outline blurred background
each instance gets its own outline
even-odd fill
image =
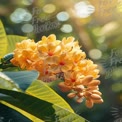
[[[15,35],[28,36],[26,37],[36,40],[34,41],[39,41],[43,35],[47,36],[54,33],[57,37],[57,39],[62,39],[63,37],[74,36],[79,42],[82,46],[82,50],[86,52],[87,58],[91,59],[96,63],[97,63],[100,70],[100,79],[101,81],[100,90],[103,94],[104,104],[96,105],[91,109],[86,108],[85,104],[83,103],[79,105],[73,101],[68,99],[64,93],[62,94],[59,90],[55,89],[72,107],[76,113],[85,118],[91,122],[122,122],[122,20],[122,0],[59,0],[61,1],[55,0],[0,0],[0,18],[2,21],[5,28],[7,34],[11,35]],[[2,107],[0,111],[0,120],[4,120],[4,118],[1,118],[5,113]],[[29,122],[24,118],[23,118],[18,114],[19,117],[22,118],[21,122]],[[9,119],[10,122],[14,122],[11,120]],[[12,116],[8,117],[12,119]],[[20,120],[16,119],[16,121]]]

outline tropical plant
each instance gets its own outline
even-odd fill
[[[103,101],[101,97],[101,93],[98,86],[101,81],[97,80],[99,71],[96,64],[95,64],[90,60],[86,59],[86,54],[81,50],[79,44],[78,46],[78,41],[74,41],[74,37],[64,38],[63,37],[62,41],[56,39],[56,36],[53,34],[47,37],[43,36],[41,40],[36,43],[32,40],[22,36],[10,35],[6,35],[4,28],[1,21],[0,22],[0,55],[1,60],[0,65],[0,103],[13,109],[17,111],[31,120],[31,121],[36,122],[83,122],[88,121],[80,116],[76,114],[66,101],[49,86],[47,82],[59,82],[58,85],[59,89],[63,92],[67,92],[68,93],[67,97],[75,99],[79,104],[85,99],[86,106],[89,108],[93,107],[94,103],[102,103]]]

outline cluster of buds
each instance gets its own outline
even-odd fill
[[[86,99],[85,104],[86,102],[86,106],[89,108],[92,108],[94,104],[95,103],[99,103],[99,104],[103,102],[103,99],[101,97],[102,93],[99,91],[99,87],[97,86],[101,83],[100,82],[99,80],[95,80],[94,81],[93,76],[89,76],[91,75],[87,76],[80,81],[81,82],[72,86],[69,86],[67,85],[63,82],[62,81],[59,85],[60,89],[64,92],[68,92],[71,91],[67,96],[70,98],[75,98],[77,103],[81,103],[84,99]]]
[[[60,82],[58,86],[62,92],[70,92],[68,95],[69,98],[75,98],[78,103],[82,102],[85,97],[86,101],[86,106],[90,108],[92,107],[94,103],[102,103],[103,101],[101,97],[101,93],[98,86],[101,82],[99,80],[95,80],[99,77],[99,70],[97,69],[97,65],[93,63],[93,61],[86,59],[86,54],[79,48],[81,48],[78,43],[73,37],[64,38],[61,40],[57,40],[55,35],[53,34],[52,34],[47,37],[43,36],[41,40],[36,43],[32,40],[28,39],[16,44],[16,48],[14,51],[14,56],[11,61],[12,65],[18,66],[23,69],[31,70],[35,70],[39,72],[39,79],[46,82],[53,81],[57,79],[57,78],[61,78],[64,82]]]

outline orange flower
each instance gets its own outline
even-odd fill
[[[61,45],[61,49],[63,53],[66,53],[72,50],[74,42],[74,37],[70,37],[66,38],[63,38],[60,45]]]
[[[57,41],[55,35],[51,34],[53,35],[51,35],[47,37],[43,36],[41,42],[40,40],[37,44],[37,48],[40,56],[40,58],[44,58],[45,60],[46,57],[50,57],[55,55],[59,55],[61,51],[61,48],[59,44],[60,44],[60,42],[58,39]]]
[[[79,61],[76,67],[75,66],[73,70],[78,71],[82,73],[82,75],[86,76],[91,75],[95,78],[98,78],[99,77],[98,72],[99,74],[99,70],[97,69],[97,65],[92,62],[94,61],[83,59],[85,60],[81,60],[80,63]]]
[[[67,72],[72,69],[73,64],[71,58],[70,60],[70,56],[69,58],[67,54],[62,54],[60,56],[56,56],[52,57],[52,59],[47,61],[50,61],[48,62],[50,66],[50,71],[57,73],[63,72]]]
[[[78,63],[86,57],[86,55],[83,51],[82,53],[82,50],[78,50],[74,51],[71,51],[69,54],[70,58],[71,57],[74,64],[76,67],[77,62]]]
[[[71,71],[69,72],[65,72],[64,75],[65,81],[64,81],[66,85],[71,86],[73,87],[81,81],[82,75],[80,72],[75,71]]]
[[[76,100],[79,104],[80,103],[85,99],[86,99],[86,105],[88,108],[92,108],[94,104],[95,103],[99,103],[97,104],[103,103],[103,99],[101,97],[102,93],[97,90],[99,90],[98,86],[100,83],[100,81],[98,80],[94,80],[92,76],[89,76],[82,78],[77,75],[73,73],[71,73],[70,77],[70,79],[68,75],[69,80],[68,78],[68,80],[64,80],[66,81],[64,82],[59,83],[59,87],[61,91],[66,92],[72,91],[67,95],[70,98],[76,98]],[[78,78],[79,80],[77,83]]]
[[[100,81],[95,79],[99,77],[98,72],[99,74],[99,70],[97,69],[97,65],[93,63],[93,61],[85,59],[86,58],[86,54],[80,48],[78,41],[74,41],[74,37],[63,38],[62,41],[56,40],[56,35],[52,34],[47,37],[45,36],[42,37],[41,41],[40,41],[36,43],[32,40],[28,39],[21,42],[22,43],[17,43],[16,48],[14,51],[14,57],[11,61],[14,65],[19,66],[23,69],[36,70],[39,72],[39,79],[43,81],[48,82],[56,80],[57,78],[61,78],[65,81],[64,82],[60,82],[58,86],[62,92],[71,92],[66,95],[70,98],[75,98],[78,103],[80,103],[85,99],[86,99],[85,103],[88,108],[92,108],[95,103],[102,103],[103,101],[100,90],[99,92],[99,87]]]
[[[32,69],[32,66],[35,61],[38,60],[38,56],[36,48],[36,44],[33,40],[27,39],[29,40],[24,40],[20,43],[17,43],[16,45],[16,49],[14,51],[14,58],[10,61],[16,66],[20,66],[20,68],[25,69]]]

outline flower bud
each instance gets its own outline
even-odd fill
[[[88,91],[86,91],[85,94],[85,96],[89,97],[89,95],[90,97],[92,93]]]
[[[80,92],[82,93],[78,93],[77,96],[79,97],[83,97],[84,95],[84,93]]]
[[[86,102],[85,103],[88,108],[92,108],[93,106],[93,101],[91,100],[86,100]]]
[[[93,77],[91,76],[86,76],[82,81],[83,86],[84,85],[88,85],[88,83],[90,83],[92,81]]]
[[[78,103],[79,103],[83,102],[83,98],[81,98],[83,97],[79,98],[75,101]]]
[[[62,92],[67,92],[71,90],[71,86],[64,85],[66,84],[64,82],[60,82],[58,85],[58,86]]]
[[[93,100],[94,103],[98,103],[99,104],[103,103],[103,99],[98,99],[100,100]]]
[[[100,81],[98,80],[93,80],[87,85],[92,86],[96,86],[100,84]]]
[[[96,100],[97,99],[101,99],[101,97],[97,94],[93,94],[92,93],[91,98]]]
[[[76,93],[69,93],[67,96],[67,97],[72,98],[74,98],[76,95]]]
[[[101,92],[97,90],[93,90],[92,93],[95,94],[100,95],[101,97],[102,93]]]
[[[74,87],[74,90],[79,92],[83,91],[84,87],[83,85],[76,85],[78,86]]]
[[[99,90],[99,87],[97,86],[90,86],[85,90],[90,91],[95,90]]]

